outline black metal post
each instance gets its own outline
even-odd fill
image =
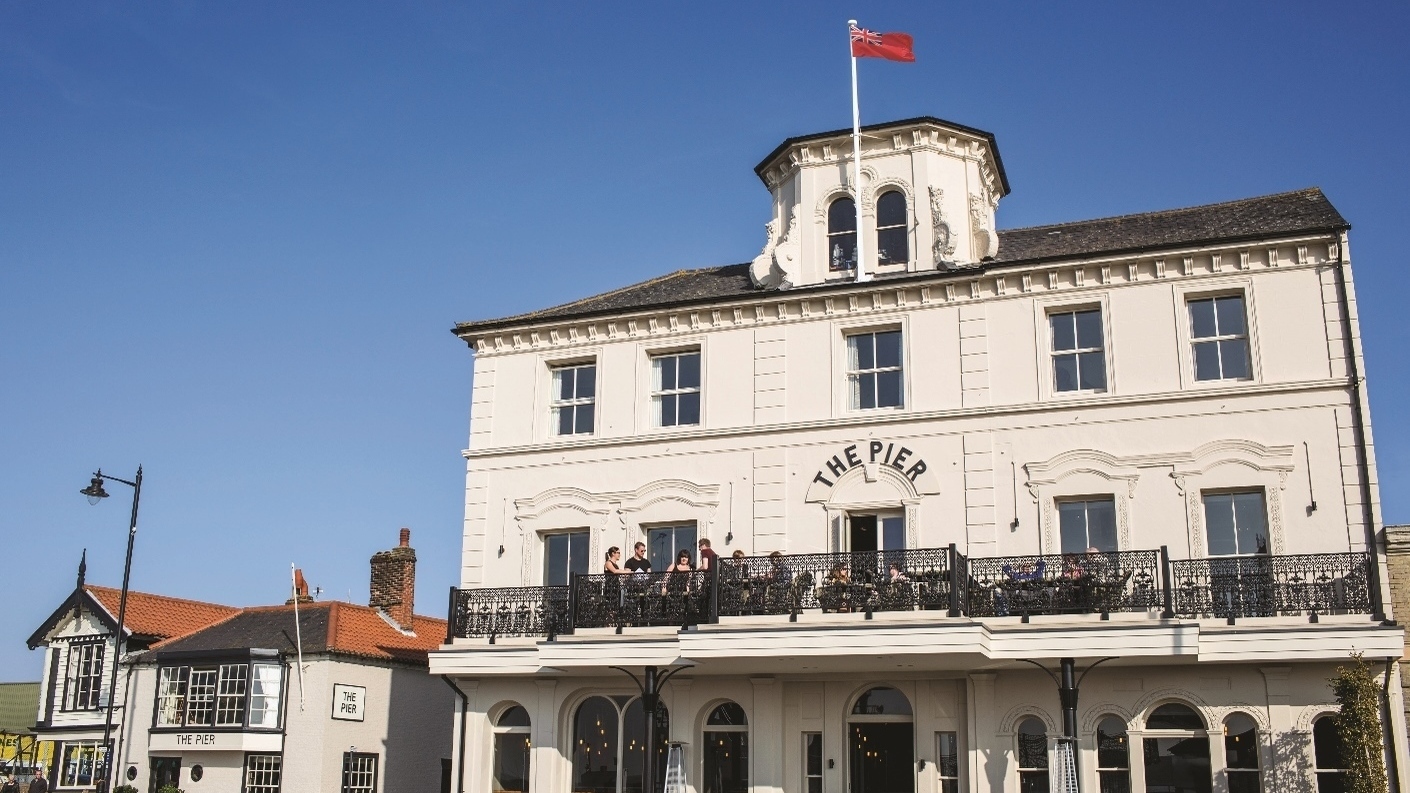
[[[1064,736],[1070,740],[1075,768],[1079,781],[1081,777],[1077,737],[1077,713],[1078,691],[1075,673],[1075,661],[1071,658],[1061,658],[1060,663],[1061,668],[1059,688],[1060,702],[1062,712]]]
[[[458,587],[451,586],[449,592],[449,605],[447,615],[447,633],[445,643],[451,644],[457,633],[459,628],[456,610],[457,612]]]
[[[709,586],[709,612],[706,620],[707,624],[717,624],[719,621],[719,567],[718,563],[711,565],[708,573],[710,577]]]
[[[948,548],[949,586],[949,604],[948,617],[960,617],[960,584],[961,578],[958,566],[958,553],[956,543],[951,543]]]
[[[659,705],[660,697],[657,687],[657,667],[648,665],[644,670],[642,690],[642,701],[644,718],[645,753],[643,775],[643,792],[648,793],[656,793],[656,752],[657,748],[656,733],[656,711]]]
[[[1163,610],[1162,618],[1169,619],[1174,618],[1172,580],[1172,568],[1167,545],[1162,545],[1160,550]]]
[[[576,621],[576,617],[578,598],[578,573],[570,573],[569,578],[569,585],[567,609],[567,623],[570,632],[577,627]]]
[[[122,584],[119,604],[118,623],[114,643],[115,655],[110,665],[110,677],[103,738],[104,764],[103,775],[105,792],[112,789],[114,760],[112,756],[111,735],[115,702],[118,665],[123,655],[125,617],[134,544],[137,530],[137,520],[143,471],[140,464],[133,482],[97,473],[99,477],[127,484],[134,489]]]

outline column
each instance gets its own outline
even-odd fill
[[[557,719],[555,698],[557,678],[539,678],[535,680],[537,691],[537,700],[533,705],[533,716],[531,720],[531,748],[530,791],[548,791],[567,789],[568,785],[559,785],[555,782],[564,765],[559,749],[556,733]]]
[[[753,709],[750,715],[750,780],[753,793],[783,793],[783,756],[789,743],[783,734],[783,710],[782,685],[771,677],[750,677],[753,693]]]
[[[1310,744],[1310,735],[1299,735],[1294,733],[1292,708],[1290,704],[1290,666],[1271,666],[1258,668],[1265,680],[1266,694],[1266,710],[1270,735],[1261,752],[1260,764],[1266,790],[1296,790],[1305,788],[1314,781],[1305,777],[1296,763],[1279,762],[1278,758],[1293,758],[1306,751]],[[1222,730],[1215,731],[1220,725],[1211,725],[1211,744],[1215,744],[1215,735],[1222,735]],[[1222,738],[1219,748],[1222,756]],[[1308,768],[1312,765],[1309,759]]]
[[[994,753],[1002,754],[1005,750],[994,745],[996,729],[995,698],[996,673],[985,673],[969,674],[971,695],[968,699],[968,719],[969,727],[967,783],[970,790],[1004,791],[1008,764],[994,761],[985,762],[985,757]]]

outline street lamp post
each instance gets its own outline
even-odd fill
[[[643,792],[648,793],[657,793],[656,781],[657,775],[656,753],[657,747],[656,715],[660,704],[660,692],[665,683],[677,673],[691,667],[683,666],[667,670],[660,675],[656,666],[645,666],[641,680],[627,669],[615,665],[608,668],[623,672],[630,677],[640,690],[643,709],[645,752],[643,771]]]
[[[1078,749],[1078,734],[1077,711],[1079,688],[1082,681],[1093,668],[1108,661],[1116,660],[1116,657],[1106,657],[1091,663],[1078,677],[1074,658],[1060,658],[1060,673],[1055,674],[1039,662],[1024,658],[1016,659],[1037,667],[1049,676],[1057,686],[1058,690],[1063,723],[1063,740],[1069,743],[1072,754],[1074,770],[1076,774],[1076,793],[1081,792],[1080,759]]]
[[[119,482],[134,488],[122,584],[119,603],[118,623],[114,643],[115,653],[110,665],[110,674],[103,740],[104,761],[103,770],[103,791],[112,790],[113,772],[113,752],[110,744],[115,700],[118,665],[123,653],[125,618],[134,543],[137,530],[137,520],[143,471],[140,464],[133,481],[103,474],[99,468],[92,478],[89,486],[80,491],[94,506],[109,495],[103,487],[103,480]]]

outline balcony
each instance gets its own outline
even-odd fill
[[[940,549],[720,558],[717,572],[575,575],[569,586],[451,589],[448,638],[547,637],[589,628],[688,627],[736,617],[775,616],[796,622],[806,613],[861,613],[869,620],[877,612],[934,611],[949,617],[989,618],[1087,614],[1148,613],[1170,618],[1235,620],[1254,617],[1301,616],[1315,623],[1321,615],[1374,613],[1369,554],[1363,552],[1303,555],[1231,557],[1170,561],[1167,549],[1062,555],[967,558],[953,546]]]

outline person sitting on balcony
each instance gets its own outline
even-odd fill
[[[637,541],[634,546],[634,556],[625,563],[625,569],[633,573],[648,573],[652,572],[650,560],[646,556],[646,546],[644,542]]]
[[[845,565],[838,563],[833,568],[822,588],[822,592],[819,599],[824,611],[843,612],[851,611],[850,597],[851,579],[850,572]]]
[[[900,564],[896,562],[889,563],[888,575],[890,583],[902,583],[910,580]]]

